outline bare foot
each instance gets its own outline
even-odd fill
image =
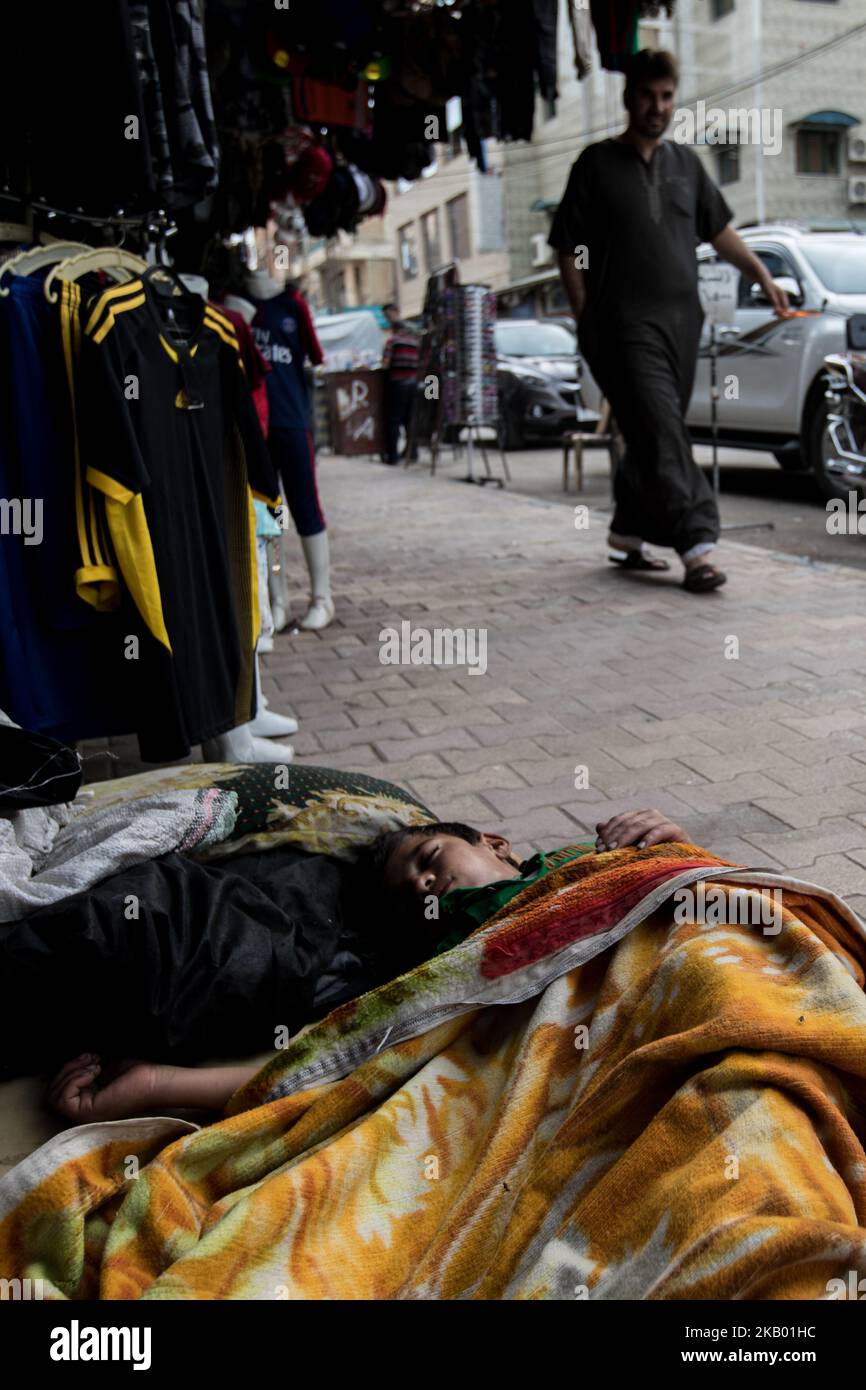
[[[125,1118],[160,1103],[158,1092],[166,1068],[158,1064],[133,1060],[114,1062],[104,1068],[95,1054],[82,1054],[65,1065],[49,1084],[48,1099],[53,1108],[72,1122],[85,1122]]]

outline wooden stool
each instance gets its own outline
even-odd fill
[[[570,453],[574,450],[576,490],[581,491],[583,487],[583,449],[600,448],[606,449],[609,455],[612,479],[618,459],[618,442],[615,426],[611,428],[611,409],[607,400],[602,400],[600,417],[594,431],[574,431],[566,433],[563,437],[563,491],[568,492],[568,481]]]

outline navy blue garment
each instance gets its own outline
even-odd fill
[[[252,325],[256,343],[263,356],[272,366],[266,380],[270,419],[271,429],[307,430],[312,427],[311,401],[304,369],[305,358],[317,365],[323,361],[323,356],[306,302],[299,293],[289,288],[271,299],[253,301],[256,305],[256,315]]]
[[[285,429],[270,427],[268,443],[273,463],[280,477],[281,494],[288,506],[298,535],[304,537],[317,535],[327,528],[318,493],[312,432],[308,429]]]
[[[0,299],[0,500],[30,506],[31,536],[0,533],[0,706],[17,724],[66,740],[132,732],[135,720],[123,695],[129,683],[129,664],[124,658],[123,635],[131,630],[123,614],[98,614],[76,596],[74,578],[77,561],[73,448],[69,396],[57,310],[44,299],[41,276],[7,276],[10,293]],[[8,529],[12,514],[8,506],[3,515]]]

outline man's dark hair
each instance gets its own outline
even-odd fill
[[[386,311],[392,310],[396,312],[399,312],[397,303],[390,301],[382,305],[383,312],[388,312]]]
[[[665,79],[671,80],[676,85],[679,79],[678,65],[673,54],[666,50],[653,50],[645,48],[627,58],[624,69],[625,75],[625,92],[642,83]]]

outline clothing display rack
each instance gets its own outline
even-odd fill
[[[492,483],[501,488],[510,477],[506,456],[500,447],[504,479],[495,477],[490,466],[484,432],[498,429],[498,402],[494,332],[496,316],[496,296],[486,285],[460,285],[458,267],[454,263],[430,276],[425,296],[423,333],[419,364],[419,382],[433,376],[439,382],[430,428],[431,473],[435,473],[445,434],[456,456],[465,442],[467,454],[467,475],[460,481],[481,485]],[[486,473],[478,477],[474,465],[474,448],[479,447]],[[416,424],[413,417],[412,434],[407,450],[407,459],[413,450]]]
[[[117,227],[125,234],[118,245],[55,240],[17,252],[0,265],[0,494],[20,500],[22,541],[5,545],[2,560],[10,620],[0,627],[0,706],[17,724],[67,742],[135,733],[143,761],[169,762],[250,723],[258,708],[255,647],[260,628],[257,553],[251,529],[254,497],[276,507],[280,490],[254,404],[235,324],[200,291],[193,291],[163,257],[176,224],[161,209],[139,215],[68,212],[59,205],[21,199],[35,212],[93,229]],[[148,261],[122,245],[130,228],[138,228]]]
[[[125,233],[131,230],[137,230],[158,248],[158,260],[162,255],[165,242],[178,231],[177,223],[162,209],[146,213],[127,215],[121,210],[114,214],[92,215],[80,209],[72,211],[58,207],[38,199],[23,198],[4,190],[0,194],[0,200],[13,201],[24,206],[29,214],[36,212],[44,215],[47,222],[57,220],[76,224],[96,230],[105,229],[118,229]],[[48,234],[48,227],[39,230],[39,236]],[[33,233],[32,219],[27,230]],[[22,238],[16,237],[15,241],[20,242]],[[34,241],[34,248],[38,243]]]

